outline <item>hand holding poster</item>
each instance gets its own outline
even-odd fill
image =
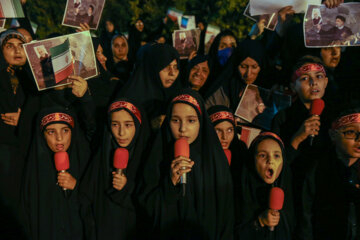
[[[274,31],[276,26],[278,22],[278,12],[277,12],[270,14],[265,14],[258,16],[252,16],[250,15],[250,11],[249,4],[248,4],[245,10],[243,15],[251,19],[256,22],[258,22],[262,20],[264,21],[264,25],[266,29],[273,31]]]
[[[358,24],[360,20],[360,3],[344,3],[346,4],[341,4],[336,8],[329,9],[324,5],[309,5],[306,13],[304,17],[304,39],[306,47],[319,47],[352,46],[360,46],[360,24]]]
[[[23,45],[30,66],[39,91],[64,85],[72,83],[68,76],[71,75],[79,76],[85,79],[97,76],[98,72],[91,36],[89,31],[77,33],[29,43]]]
[[[97,30],[100,21],[103,9],[105,4],[105,0],[67,0],[65,11],[63,18],[62,25],[78,28],[81,26],[79,25],[85,23],[89,25],[91,29]]]
[[[180,59],[184,59],[188,58],[191,53],[198,50],[200,41],[200,29],[193,29],[189,30],[176,30],[173,34],[173,45],[178,52],[179,52],[180,58]]]
[[[271,130],[271,123],[273,118],[277,112],[291,106],[291,97],[278,92],[273,92],[267,89],[262,88],[255,85],[247,85],[242,96],[239,104],[235,112],[235,115],[248,122],[264,129]]]

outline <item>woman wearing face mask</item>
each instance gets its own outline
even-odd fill
[[[252,143],[249,150],[249,158],[246,162],[241,172],[240,182],[234,182],[234,187],[240,187],[241,193],[235,201],[235,212],[236,216],[235,239],[276,239],[280,240],[285,239],[291,239],[294,223],[294,218],[291,188],[291,177],[286,161],[283,142],[276,134],[269,132],[262,132]],[[284,192],[284,204],[282,210],[276,211],[269,208],[269,198],[271,187],[280,187]],[[274,231],[270,231],[270,227],[274,227]]]
[[[124,96],[131,99],[136,99],[146,112],[153,129],[159,129],[164,117],[166,104],[172,94],[181,88],[181,83],[178,79],[179,73],[179,56],[176,50],[171,46],[163,44],[153,44],[146,49],[139,64],[136,68],[131,78],[125,85],[119,95],[120,97]]]
[[[231,30],[225,30],[221,32],[215,37],[215,38],[210,48],[209,53],[209,59],[211,59],[212,64],[211,68],[212,70],[212,74],[211,78],[215,80],[220,74],[224,68],[225,65],[231,56],[237,46],[237,39]]]
[[[87,165],[90,154],[90,150],[86,140],[82,134],[75,116],[72,112],[57,107],[57,108],[44,109],[40,112],[36,125],[35,136],[28,159],[25,174],[24,181],[23,196],[24,206],[27,222],[27,232],[30,239],[82,239],[83,235],[83,228],[80,216],[80,211],[78,197],[79,183]],[[58,172],[55,167],[54,155],[59,152],[67,152],[69,159],[69,169],[64,172]]]
[[[88,169],[85,175],[80,191],[82,198],[83,217],[86,225],[86,233],[88,237],[96,237],[96,239],[134,239],[136,232],[136,217],[134,192],[137,185],[138,171],[149,134],[148,122],[145,115],[141,112],[137,106],[125,99],[120,99],[113,102],[108,109],[108,120],[103,135],[101,147]],[[120,174],[116,173],[113,164],[114,152],[119,148],[127,149],[129,153],[129,157],[127,167],[124,173]]]
[[[215,105],[224,105],[231,108],[234,112],[236,110],[242,94],[247,84],[254,84],[262,87],[269,88],[273,85],[271,79],[265,79],[265,72],[270,71],[265,49],[260,41],[247,39],[243,41],[235,51],[221,75],[216,79],[216,83],[214,83],[212,91],[208,92],[212,95],[207,96],[206,105],[208,107]]]
[[[231,178],[227,159],[220,145],[213,127],[209,119],[202,100],[199,94],[189,89],[183,89],[171,100],[163,126],[153,143],[149,158],[144,168],[143,188],[140,197],[140,201],[147,214],[149,224],[152,228],[150,233],[151,239],[232,239],[233,232],[233,200]],[[174,142],[180,138],[185,138],[189,145],[190,151],[189,158],[180,156],[174,159]],[[180,177],[184,172],[188,176],[185,190],[180,183]]]

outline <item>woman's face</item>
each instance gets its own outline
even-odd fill
[[[44,131],[44,136],[47,144],[51,151],[55,152],[53,153],[59,152],[63,152],[67,151],[71,143],[71,137],[72,133],[70,128],[67,124],[59,123],[54,123],[56,124],[52,124],[48,125]]]
[[[104,68],[105,70],[106,68],[106,63],[107,59],[105,55],[103,53],[103,49],[101,45],[99,44],[97,49],[96,52],[96,57],[97,59]]]
[[[165,88],[170,88],[177,78],[179,73],[178,65],[176,60],[173,60],[170,64],[160,71],[159,75],[161,80],[162,86]]]
[[[280,174],[283,166],[283,160],[281,147],[279,145],[275,140],[271,139],[265,139],[258,144],[255,154],[255,163],[256,169],[260,177],[268,184],[273,184]]]
[[[219,45],[218,50],[222,50],[226,48],[236,48],[237,44],[236,45],[236,40],[233,36],[227,35],[229,36],[223,36],[220,40],[220,41]]]
[[[23,46],[23,42],[20,40],[15,38],[11,38],[13,39],[8,40],[3,47],[3,54],[5,59],[9,65],[18,66],[23,66],[26,62],[26,56],[22,44]]]
[[[331,68],[336,68],[338,65],[340,61],[341,57],[341,48],[339,47],[329,47],[325,48],[321,48],[321,50],[320,54],[325,66]]]
[[[215,126],[215,129],[221,144],[223,149],[228,149],[234,137],[234,126],[228,121],[223,121]]]
[[[136,29],[140,32],[142,32],[144,28],[144,24],[141,20],[137,20],[136,25],[135,23]]]
[[[16,30],[21,33],[25,38],[26,42],[27,43],[31,42],[33,39],[31,35],[27,30],[23,28],[20,28]]]
[[[113,42],[112,49],[113,55],[115,59],[121,60],[125,60],[127,56],[128,52],[128,45],[126,41],[123,37],[117,37]]]
[[[177,103],[173,105],[170,121],[170,126],[173,136],[176,140],[180,138],[185,138],[189,144],[195,141],[199,133],[200,124],[197,113],[193,107],[187,104],[181,103]]]
[[[328,79],[325,74],[321,71],[318,71],[314,70],[316,71],[311,71],[303,73],[295,82],[291,84],[292,88],[296,92],[303,103],[311,102],[312,100],[321,98],[324,96],[326,87],[328,82]]]
[[[135,135],[136,131],[135,123],[133,118],[132,117],[126,110],[122,110],[114,112],[111,115],[111,131],[117,142],[121,147],[127,147],[132,141]]]
[[[189,81],[193,89],[197,91],[204,85],[209,75],[210,69],[209,71],[208,61],[205,61],[194,66],[190,71],[189,77]]]
[[[106,28],[107,32],[111,32],[110,33],[114,31],[114,24],[110,21],[106,21]]]
[[[238,67],[238,69],[242,78],[246,84],[251,84],[255,82],[261,69],[257,62],[253,59],[249,57],[246,58],[246,59],[242,61]]]

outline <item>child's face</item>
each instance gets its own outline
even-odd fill
[[[265,139],[258,144],[257,149],[255,153],[255,161],[256,169],[260,177],[268,184],[272,184],[277,179],[281,172],[283,165],[283,160],[281,147],[279,145],[275,140],[271,139]]]
[[[134,121],[131,115],[125,110],[122,110],[114,112],[111,115],[111,130],[118,144],[122,147],[127,147],[132,141],[135,135],[136,131],[136,129]]]
[[[359,137],[360,127],[360,123],[353,123],[348,125],[344,126],[339,129],[335,130],[330,130],[330,136],[333,142],[335,143],[337,152],[345,158],[347,159],[352,158],[360,158],[360,141]]]
[[[170,127],[173,135],[175,139],[178,139],[184,137],[187,141],[190,144],[195,141],[199,133],[200,124],[197,113],[193,107],[187,104],[181,103],[176,103],[173,107],[171,115],[170,123]]]
[[[234,126],[228,121],[223,121],[215,126],[215,129],[221,144],[223,149],[228,149],[234,137]]]
[[[71,143],[71,130],[69,126],[65,124],[59,123],[54,123],[56,124],[52,124],[48,125],[44,131],[44,136],[48,146],[54,153],[59,152],[63,152],[67,151]]]
[[[303,72],[296,80],[292,85],[293,90],[296,92],[302,101],[303,102],[311,102],[312,100],[321,98],[324,96],[326,87],[328,82],[328,79],[325,74],[321,71],[309,71],[307,72]]]

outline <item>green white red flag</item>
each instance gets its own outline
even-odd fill
[[[50,48],[51,60],[55,76],[55,80],[56,84],[64,80],[70,76],[73,72],[74,66],[72,59],[72,55],[71,55],[69,39],[66,39],[65,42],[57,46]]]
[[[24,14],[20,0],[0,0],[0,18],[23,18],[25,17]]]

